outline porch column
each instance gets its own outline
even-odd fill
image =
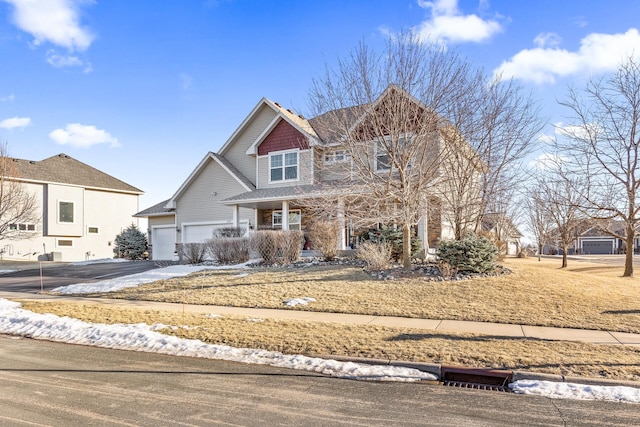
[[[286,201],[282,201],[282,230],[289,230],[289,202],[285,200]]]
[[[344,204],[343,200],[339,200],[337,208],[337,219],[340,232],[339,233],[338,250],[346,250],[346,230],[345,225],[344,208]]]
[[[232,219],[233,227],[239,227],[239,205],[236,204],[231,206],[232,208]]]

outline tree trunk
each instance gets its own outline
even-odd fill
[[[410,269],[411,265],[411,230],[410,225],[406,224],[403,227],[403,265],[404,269]]]
[[[567,266],[567,246],[568,245],[564,244],[562,246],[562,264],[561,268],[566,268]]]
[[[634,250],[635,230],[631,227],[627,227],[626,248],[625,262],[625,266],[624,270],[623,277],[633,277],[633,258]]]

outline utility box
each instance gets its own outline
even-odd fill
[[[62,260],[62,253],[60,252],[51,252],[50,255],[50,261],[59,262],[63,261]]]

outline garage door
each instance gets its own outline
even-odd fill
[[[151,256],[153,260],[172,260],[174,255],[175,247],[175,228],[173,227],[156,228],[152,228],[152,252]]]
[[[201,243],[213,237],[214,230],[218,228],[225,227],[230,227],[233,225],[230,223],[225,223],[221,224],[209,224],[189,225],[185,225],[184,228],[183,243]]]
[[[609,241],[583,241],[582,244],[583,254],[612,254],[613,243],[610,239]]]

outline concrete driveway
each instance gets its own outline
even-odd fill
[[[0,275],[0,291],[11,292],[37,293],[43,290],[50,290],[59,286],[78,283],[89,283],[143,272],[159,267],[152,261],[133,261],[131,262],[114,262],[79,265],[51,263],[43,262],[41,265],[37,263],[23,264],[22,269]],[[4,265],[0,263],[0,269],[10,269]]]

